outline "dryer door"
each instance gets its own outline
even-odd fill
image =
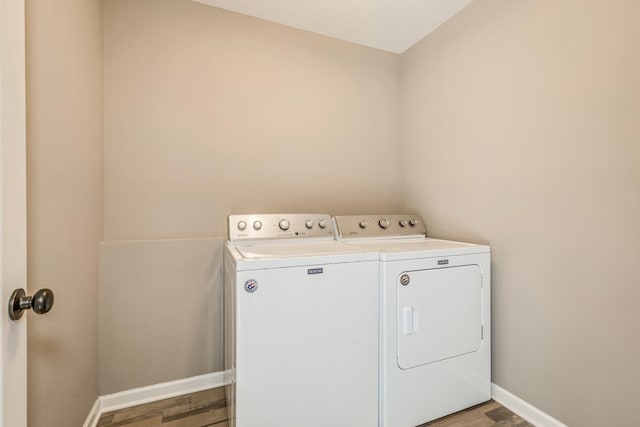
[[[482,280],[480,267],[476,265],[461,266],[405,272],[398,278],[397,287],[398,365],[402,370],[477,351],[482,345]]]

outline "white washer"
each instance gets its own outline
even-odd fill
[[[272,215],[233,215],[229,217],[229,240],[225,249],[225,362],[231,385],[228,389],[228,397],[231,425],[236,427],[315,426],[378,427],[378,272],[378,255],[334,240],[333,223],[329,215],[276,214]]]
[[[486,246],[426,238],[426,228],[418,215],[377,215],[373,216],[339,216],[334,218],[338,239],[358,246],[364,250],[379,252],[380,266],[380,427],[413,427],[491,399],[490,284],[490,248]]]

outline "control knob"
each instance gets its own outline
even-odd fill
[[[244,220],[237,222],[237,227],[240,231],[244,231],[246,229],[247,225],[246,221],[242,221]]]
[[[261,229],[263,224],[262,223],[261,221],[256,221],[253,223],[253,227],[255,230],[259,230]]]
[[[325,219],[321,219],[318,224],[321,229],[322,229],[326,228],[327,224],[327,220]]]
[[[364,229],[368,226],[368,222],[365,220],[361,220],[359,223],[360,228]]]
[[[284,231],[288,230],[290,227],[290,221],[285,219],[282,219],[279,223],[279,228]]]
[[[388,219],[380,219],[379,222],[379,226],[384,229],[388,228],[390,225],[390,223]]]
[[[311,220],[307,220],[305,223],[305,227],[308,229],[312,229],[312,228],[314,224],[315,223]]]
[[[406,227],[408,225],[408,221],[405,219],[403,219],[399,221],[399,225],[402,227]]]
[[[409,224],[413,227],[415,227],[418,223],[417,219],[411,219],[409,222]]]

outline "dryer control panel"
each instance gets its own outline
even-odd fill
[[[415,214],[397,214],[393,215],[356,215],[338,216],[334,217],[338,239],[365,238],[380,238],[419,237],[426,237],[426,228],[420,216]]]
[[[229,215],[228,220],[228,237],[229,241],[249,240],[292,239],[312,238],[328,240],[334,240],[334,228],[330,215],[326,214],[248,214],[246,215]]]

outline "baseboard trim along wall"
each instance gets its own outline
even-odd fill
[[[217,372],[138,388],[98,397],[86,419],[82,427],[96,427],[100,417],[103,413],[160,400],[222,386],[228,384],[226,379],[225,372]]]
[[[197,376],[133,389],[98,397],[84,422],[83,427],[96,427],[101,415],[107,412],[186,394],[222,386],[228,384],[231,376],[228,372],[216,372]],[[567,427],[566,425],[497,385],[492,383],[491,388],[492,398],[499,403],[534,425],[542,427]]]
[[[566,425],[511,393],[495,384],[492,383],[491,388],[491,394],[493,399],[519,416],[534,425],[540,427],[567,427]]]
[[[100,418],[101,413],[100,410],[100,402],[98,397],[95,402],[90,411],[83,425],[83,427],[93,427],[97,426],[98,423]]]

